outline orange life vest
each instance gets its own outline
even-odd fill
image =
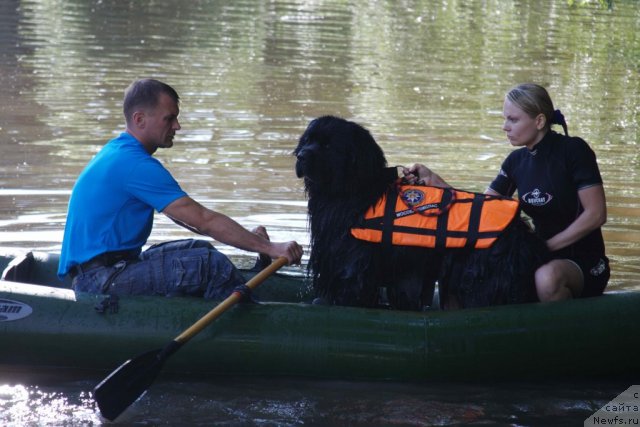
[[[500,234],[516,217],[519,211],[519,202],[512,199],[445,188],[416,185],[399,185],[392,187],[376,204],[367,211],[360,224],[351,229],[351,234],[358,239],[379,243],[436,248],[489,248]],[[389,199],[396,203],[387,203]]]

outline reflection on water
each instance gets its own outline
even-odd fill
[[[100,425],[100,417],[93,407],[93,400],[90,394],[83,392],[78,396],[70,397],[65,391],[58,388],[18,385],[6,385],[0,385],[0,408],[3,415],[0,419],[4,421],[5,425],[35,426],[50,425]]]
[[[482,192],[511,148],[501,131],[502,96],[514,83],[532,80],[546,85],[569,121],[570,133],[584,137],[597,153],[606,188],[609,216],[604,232],[613,270],[610,289],[640,289],[640,183],[639,172],[640,62],[640,8],[634,0],[615,0],[611,11],[594,1],[570,8],[565,0],[482,1],[391,1],[347,2],[334,0],[206,1],[65,0],[2,0],[0,8],[0,247],[59,250],[69,192],[80,170],[102,145],[123,130],[121,103],[124,88],[137,77],[154,76],[174,85],[181,95],[181,130],[172,149],[156,153],[194,198],[237,219],[247,227],[265,223],[273,239],[295,239],[307,244],[305,200],[301,182],[295,178],[291,153],[308,120],[325,113],[351,118],[369,127],[393,165],[424,161],[458,187]],[[189,235],[159,215],[150,243]],[[222,246],[238,263],[250,263],[251,256]],[[365,402],[360,404],[366,412],[375,409]],[[488,409],[481,403],[470,414]],[[306,401],[289,403],[309,409]],[[21,410],[15,401],[10,410]]]
[[[281,379],[256,379],[217,377],[204,382],[165,378],[157,383],[137,402],[126,410],[116,421],[116,425],[159,425],[290,426],[303,425],[318,426],[341,425],[374,427],[393,426],[505,425],[535,426],[578,425],[628,387],[625,383],[601,381],[595,384],[582,382],[541,384],[533,383],[500,383],[492,388],[472,383],[399,384]],[[40,385],[0,385],[0,419],[22,426],[59,425],[100,425],[103,421],[89,391],[95,383],[71,379],[63,383],[46,378],[44,372],[31,377]]]
[[[294,176],[291,152],[309,119],[327,113],[349,117],[367,125],[383,147],[391,164],[427,163],[458,187],[482,192],[511,148],[500,131],[502,95],[515,82],[533,80],[547,85],[568,119],[571,132],[588,140],[597,153],[605,181],[610,217],[604,231],[613,267],[612,289],[636,288],[640,228],[638,129],[640,82],[637,70],[640,46],[636,33],[640,19],[640,10],[634,1],[616,1],[611,11],[594,3],[570,8],[564,0],[526,1],[517,3],[457,1],[396,3],[392,2],[283,1],[267,2],[157,2],[69,0],[63,4],[39,0],[8,0],[2,3],[1,18],[0,95],[1,187],[22,195],[0,196],[2,219],[13,219],[0,230],[6,233],[0,244],[54,250],[59,247],[48,236],[58,236],[64,222],[67,194],[28,194],[28,190],[69,191],[82,167],[104,142],[122,130],[121,103],[123,89],[135,78],[152,75],[172,83],[182,95],[181,122],[183,126],[174,148],[157,154],[192,196],[248,224],[257,214],[276,238],[308,240],[306,226],[296,219],[305,214],[302,185]],[[151,243],[188,234],[167,221],[158,221]],[[29,221],[33,216],[50,215],[49,229]],[[273,220],[272,214],[290,216],[291,223]],[[281,203],[258,204],[262,199]],[[244,255],[224,247],[233,256]]]
[[[306,229],[297,218],[304,214],[302,184],[294,177],[291,152],[308,120],[326,112],[352,118],[368,126],[383,147],[391,164],[409,164],[417,160],[428,163],[458,187],[482,192],[510,149],[500,129],[502,94],[515,82],[533,80],[546,84],[569,120],[570,130],[590,142],[598,155],[609,201],[609,221],[604,231],[613,266],[612,287],[633,288],[639,279],[632,266],[637,264],[640,229],[638,191],[638,114],[640,110],[637,59],[640,55],[640,43],[635,35],[640,18],[639,8],[633,1],[618,1],[612,11],[593,4],[571,8],[562,0],[540,2],[416,2],[399,6],[381,1],[355,5],[335,1],[219,2],[156,2],[71,0],[60,8],[54,1],[8,0],[2,3],[0,74],[0,135],[3,170],[0,187],[24,193],[10,198],[0,195],[0,213],[14,220],[3,227],[2,245],[56,250],[50,239],[9,234],[32,230],[56,237],[64,223],[67,194],[28,194],[26,190],[69,191],[82,167],[104,142],[122,130],[121,93],[130,81],[141,76],[157,76],[173,84],[182,96],[181,131],[174,149],[157,154],[192,196],[244,222],[258,214],[276,237],[307,239]],[[167,221],[158,221],[151,243],[186,234]],[[48,228],[27,221],[42,214],[51,216]],[[271,221],[271,214],[290,215],[292,225]],[[260,200],[282,201],[280,205],[254,203]],[[134,24],[130,20],[136,15],[148,18]]]

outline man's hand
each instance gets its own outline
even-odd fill
[[[278,243],[273,243],[275,250],[274,254],[278,254],[273,257],[284,256],[289,260],[289,265],[300,265],[303,253],[303,249],[298,243],[294,241]]]
[[[301,264],[301,258],[303,254],[302,248],[296,241],[289,241],[291,242],[277,243],[272,243],[274,252],[268,253],[260,253],[261,258],[265,257],[271,259],[281,256],[285,256],[288,260],[288,265],[297,265]],[[252,230],[253,233],[269,241],[270,239],[265,227],[263,226],[258,226]]]

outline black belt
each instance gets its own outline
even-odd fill
[[[138,258],[137,251],[115,251],[111,252],[107,252],[99,255],[79,265],[73,267],[68,271],[72,279],[81,272],[101,267],[108,267],[113,265],[122,260],[132,260]]]

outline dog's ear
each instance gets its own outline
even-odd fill
[[[384,153],[369,131],[358,124],[353,136],[354,148],[351,153],[352,157],[352,166],[357,175],[358,181],[366,181],[371,183],[376,182],[384,177],[383,170],[387,166],[387,162]]]

